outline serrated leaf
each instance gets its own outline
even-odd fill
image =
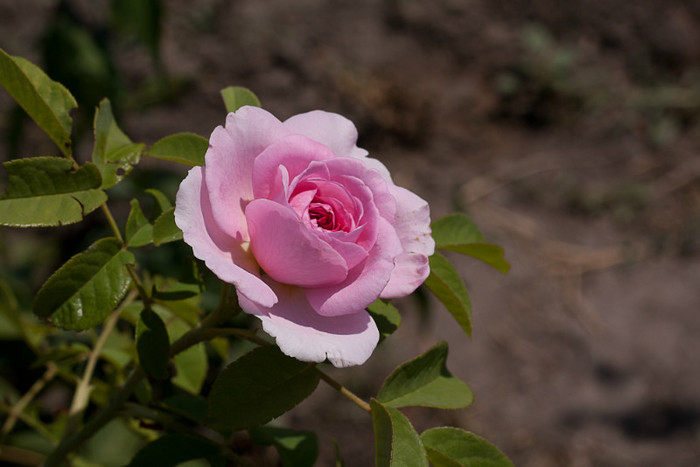
[[[316,461],[318,454],[318,440],[316,434],[310,431],[301,431],[269,426],[257,428],[250,430],[251,439],[257,444],[275,446],[280,458],[283,467],[313,467]]]
[[[430,273],[424,284],[443,304],[466,333],[471,337],[471,305],[468,293],[459,274],[452,265],[445,257],[436,252],[429,259]]]
[[[158,314],[148,309],[144,309],[141,313],[136,329],[137,352],[138,352],[140,364],[149,376],[162,380],[166,378],[168,374],[167,368],[169,361],[170,347],[169,338],[165,324]]]
[[[401,317],[397,309],[392,305],[377,298],[367,309],[377,326],[382,339],[387,337],[397,330],[401,322]]]
[[[13,160],[3,163],[8,175],[7,193],[0,199],[0,225],[19,227],[57,226],[79,222],[84,216],[99,207],[107,199],[107,195],[99,189],[101,182],[99,171],[95,165],[88,163],[77,169],[73,169],[71,162],[67,159],[50,157],[39,157]]]
[[[216,380],[209,396],[208,413],[212,426],[219,429],[235,431],[264,424],[289,410],[311,394],[319,383],[319,376],[314,364],[300,361],[282,354],[278,348],[270,346],[258,348],[246,354],[226,367]]]
[[[390,407],[425,406],[447,409],[465,408],[473,402],[473,395],[467,384],[452,375],[446,367],[446,361],[448,350],[447,343],[441,342],[423,354],[397,367],[383,384],[377,396],[377,400]]]
[[[396,409],[385,405],[372,398],[370,405],[373,422],[375,445],[375,467],[401,467],[405,466],[428,467],[428,460],[422,443],[418,435],[408,419]]]
[[[106,238],[98,241],[85,251],[74,256],[53,274],[40,289],[34,300],[34,311],[38,316],[48,318],[56,325],[64,329],[84,330],[96,326],[117,306],[126,293],[131,283],[131,279],[124,265],[133,264],[135,260],[132,254],[122,248],[118,240],[114,238]]]
[[[440,427],[427,430],[420,435],[421,439],[424,445],[429,459],[435,467],[513,467],[513,463],[496,447],[482,438],[461,429],[450,427]]]
[[[95,143],[92,156],[92,160],[99,169],[102,176],[102,188],[106,189],[115,185],[132,170],[132,166],[138,162],[145,145],[133,143],[122,131],[117,124],[114,117],[110,101],[105,98],[100,103],[94,117],[94,131]]]
[[[486,242],[482,234],[474,222],[466,215],[462,213],[454,213],[434,221],[431,225],[432,235],[437,248],[452,251],[471,256],[488,264],[503,273],[507,273],[511,267],[505,259],[503,248]]]
[[[197,438],[192,437],[182,434],[167,434],[151,442],[139,450],[128,465],[129,467],[175,466],[186,461],[203,458],[213,461],[212,465],[224,465],[219,448],[213,443]]]
[[[223,89],[220,92],[224,102],[227,112],[234,112],[243,106],[248,105],[257,107],[261,106],[260,102],[256,95],[253,92],[246,88],[237,86],[230,86]]]
[[[191,133],[177,133],[163,138],[152,145],[146,152],[148,156],[179,163],[190,166],[200,166],[204,165],[205,159],[205,154],[208,148],[208,140],[198,135]]]
[[[153,241],[153,226],[144,215],[137,199],[131,199],[131,208],[129,216],[127,220],[125,233],[127,246],[136,247],[147,245]]]
[[[7,54],[4,50],[0,49],[0,82],[14,99],[27,113],[48,135],[57,145],[63,154],[67,156],[71,155],[71,142],[72,120],[68,113],[77,106],[77,102],[68,90],[61,84],[52,80],[38,67],[22,57],[14,57]]]
[[[155,220],[153,230],[154,244],[157,246],[174,241],[183,239],[182,232],[175,223],[174,214],[174,206],[165,211]]]

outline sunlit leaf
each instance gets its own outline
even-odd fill
[[[467,335],[471,336],[471,303],[466,289],[461,278],[455,268],[445,257],[436,252],[429,259],[430,273],[424,284],[443,304],[452,315]]]
[[[224,101],[227,112],[234,112],[241,107],[246,105],[260,107],[261,105],[259,100],[255,94],[247,88],[235,86],[230,86],[223,89],[220,92]]]
[[[503,273],[507,273],[511,267],[505,259],[503,249],[499,246],[487,243],[476,225],[469,217],[462,213],[454,213],[434,221],[431,225],[432,235],[436,243],[436,248],[452,251],[471,256],[488,264]]]
[[[175,466],[187,461],[196,459],[205,458],[210,461],[213,466],[225,465],[218,447],[214,443],[197,438],[182,434],[167,434],[151,442],[138,451],[127,467],[144,467],[167,466]]]
[[[38,316],[49,318],[56,325],[65,329],[83,330],[96,326],[117,306],[126,293],[131,283],[131,279],[124,265],[134,263],[135,259],[131,253],[123,249],[115,238],[106,238],[98,241],[85,251],[74,256],[53,274],[42,287],[37,294],[34,301],[34,311]]]
[[[397,330],[401,322],[401,317],[397,309],[392,305],[377,298],[367,309],[375,322],[379,330],[381,338],[385,338],[387,337]]]
[[[94,125],[94,131],[95,143],[92,156],[92,160],[99,169],[102,176],[102,188],[104,189],[112,187],[131,171],[134,164],[138,163],[145,145],[134,143],[124,134],[115,121],[110,101],[103,98],[95,114]]]
[[[170,347],[169,339],[165,324],[158,314],[149,309],[145,309],[141,312],[139,321],[136,328],[137,349],[141,365],[148,375],[156,379],[164,379],[168,376],[167,367],[169,361]]]
[[[71,155],[71,140],[72,120],[68,113],[77,106],[75,99],[63,85],[50,79],[40,68],[23,58],[10,56],[4,50],[0,49],[0,83],[14,99],[27,113],[49,136],[58,146],[63,154]]]
[[[252,440],[257,444],[266,445],[274,445],[279,455],[283,467],[310,467],[314,466],[318,455],[318,440],[316,434],[310,431],[300,431],[277,427],[267,426],[250,430]]]
[[[204,165],[204,157],[208,147],[208,143],[207,139],[192,133],[180,133],[168,136],[158,141],[149,148],[146,153],[149,156],[179,163],[190,166],[199,166]]]
[[[174,207],[172,207],[162,213],[154,222],[153,230],[154,244],[157,246],[174,241],[181,240],[182,238],[182,232],[175,223],[174,214]]]
[[[227,366],[216,380],[209,396],[208,415],[213,427],[220,429],[234,431],[264,424],[289,410],[311,394],[319,383],[319,376],[314,364],[300,361],[285,355],[276,347],[270,346],[255,349]]]
[[[83,216],[99,207],[107,198],[106,194],[100,190],[101,178],[96,166],[90,163],[74,170],[71,163],[68,159],[48,157],[40,157],[13,160],[3,163],[8,175],[7,193],[0,200],[0,225],[21,227],[56,226],[82,221]]]
[[[441,342],[423,354],[401,365],[389,376],[380,389],[377,399],[385,405],[390,407],[425,406],[447,409],[463,408],[471,404],[473,400],[473,395],[467,384],[455,377],[447,370],[446,363],[448,348],[446,342]]]
[[[153,226],[144,215],[137,199],[131,199],[131,210],[126,225],[126,242],[129,247],[137,247],[146,245],[152,242],[153,238]]]
[[[431,428],[422,433],[420,437],[425,447],[430,462],[436,467],[512,467],[513,463],[495,446],[483,439],[469,432],[457,428],[447,427]]]
[[[424,448],[418,435],[408,419],[395,408],[384,405],[376,400],[371,399],[371,413],[373,421],[375,446],[375,467],[401,467],[406,466],[425,467],[429,466]]]

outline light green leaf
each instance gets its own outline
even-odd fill
[[[115,185],[132,170],[132,165],[137,164],[145,145],[133,143],[122,131],[118,126],[114,117],[110,101],[105,98],[100,103],[94,117],[94,128],[95,144],[91,160],[98,166],[102,176],[102,188],[106,189]]]
[[[448,348],[447,343],[441,342],[423,354],[401,365],[389,376],[380,389],[377,399],[385,405],[392,407],[419,406],[426,406],[447,409],[454,409],[466,407],[472,403],[473,395],[467,384],[455,377],[447,370],[446,363]]]
[[[495,446],[472,433],[454,427],[440,427],[427,430],[421,434],[421,439],[424,445],[429,459],[435,467],[512,467],[513,463]]]
[[[367,309],[375,322],[379,330],[381,339],[383,339],[387,337],[397,330],[401,322],[401,317],[397,309],[392,305],[377,298]]]
[[[67,156],[71,155],[71,140],[72,120],[68,113],[77,106],[75,99],[63,85],[50,79],[40,68],[23,58],[10,56],[4,50],[0,49],[0,82],[14,99],[27,113],[48,135],[57,145],[63,154]]]
[[[283,467],[313,467],[316,461],[318,454],[318,440],[316,434],[310,431],[300,431],[277,427],[266,426],[250,430],[251,438],[256,444],[267,445],[274,445],[279,455]]]
[[[459,275],[448,259],[436,252],[429,259],[430,273],[424,284],[443,304],[452,315],[465,332],[471,337],[471,303],[466,289]]]
[[[141,312],[139,321],[136,327],[136,333],[137,349],[140,363],[147,374],[156,379],[164,380],[168,376],[167,365],[168,367],[170,352],[170,346],[169,339],[165,324],[158,314],[149,309],[145,309]]]
[[[428,467],[429,465],[423,445],[418,435],[408,419],[397,409],[385,405],[372,398],[371,403],[371,413],[373,421],[375,445],[375,467]]]
[[[70,160],[50,157],[39,157],[13,160],[3,163],[8,175],[7,193],[0,200],[0,225],[20,227],[57,226],[79,222],[84,216],[99,207],[107,198],[106,194],[99,189],[101,178],[98,170],[95,165],[88,163],[77,169],[73,169]]]
[[[319,375],[313,363],[301,362],[285,355],[276,347],[269,346],[255,349],[230,364],[224,369],[215,382],[209,397],[208,413],[212,426],[219,429],[235,431],[264,424],[289,410],[311,394],[319,383]]]
[[[167,434],[151,442],[138,451],[127,467],[176,466],[186,461],[203,458],[213,461],[213,465],[223,465],[224,463],[220,460],[221,454],[218,447],[214,444],[200,438],[196,438],[182,434]]]
[[[41,317],[48,317],[56,325],[64,329],[84,330],[96,326],[117,306],[126,293],[131,283],[131,279],[124,265],[134,263],[135,259],[131,253],[123,249],[115,238],[106,238],[98,241],[85,251],[71,258],[49,278],[36,295],[34,302],[34,313]]]
[[[147,245],[153,241],[153,226],[144,215],[137,199],[131,199],[131,210],[126,225],[126,242],[129,247],[137,247]]]
[[[235,86],[230,86],[223,89],[220,92],[224,101],[227,112],[234,112],[241,107],[246,105],[260,107],[261,105],[259,100],[255,94],[247,88]]]
[[[432,235],[436,243],[436,248],[452,251],[471,256],[488,264],[503,273],[507,273],[511,267],[505,259],[503,249],[499,246],[487,243],[476,225],[469,217],[462,213],[453,213],[431,223]]]
[[[205,154],[208,148],[208,143],[207,139],[192,133],[180,133],[168,136],[158,141],[149,148],[146,153],[149,156],[179,163],[191,166],[200,166],[204,165],[205,159]]]
[[[154,244],[157,246],[174,241],[181,240],[182,238],[182,232],[175,223],[174,214],[174,207],[171,207],[160,215],[154,222],[153,230]]]

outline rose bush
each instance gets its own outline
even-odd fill
[[[370,356],[380,337],[376,325],[365,308],[378,298],[402,297],[414,291],[429,274],[428,257],[434,253],[428,204],[415,194],[394,184],[386,167],[356,146],[357,130],[351,121],[337,114],[319,111],[296,115],[283,122],[258,107],[243,107],[227,116],[225,127],[217,127],[211,135],[204,166],[191,169],[177,191],[175,221],[195,254],[222,280],[235,285],[242,310],[258,317],[284,353],[304,361],[322,362],[327,358],[335,367],[361,364]]]

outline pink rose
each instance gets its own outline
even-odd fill
[[[243,107],[227,116],[225,127],[216,127],[211,136],[204,166],[191,169],[177,192],[175,220],[195,254],[222,280],[235,285],[243,311],[257,316],[284,353],[303,361],[321,362],[327,359],[338,368],[366,362],[378,342],[378,329],[365,308],[376,299],[401,297],[412,293],[429,275],[428,257],[433,253],[428,204],[413,193],[394,184],[385,166],[356,146],[357,131],[352,122],[337,114],[317,111],[296,115],[283,122],[261,108]]]

